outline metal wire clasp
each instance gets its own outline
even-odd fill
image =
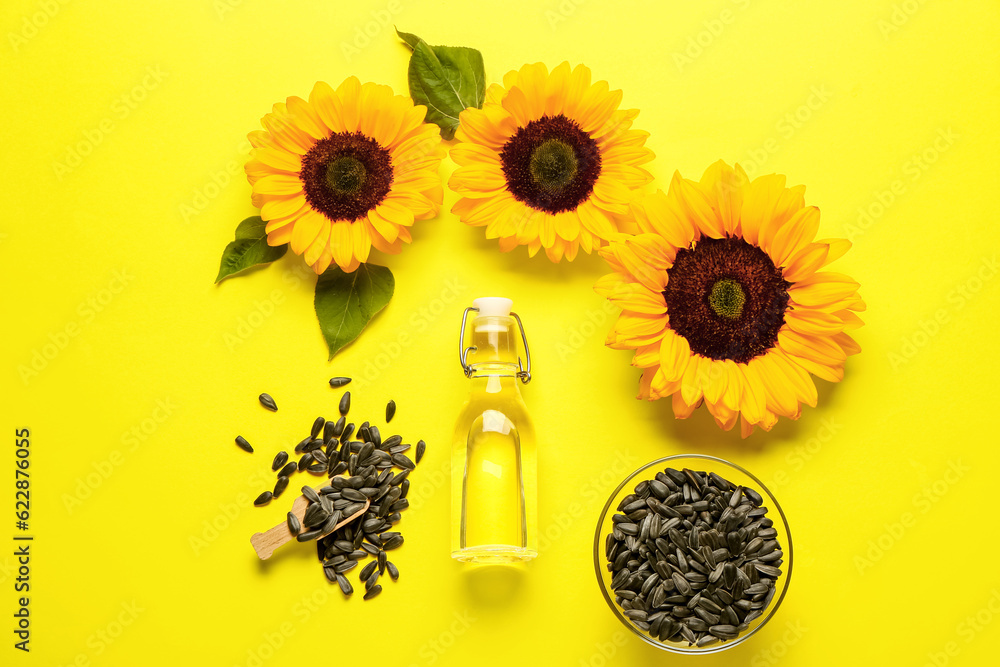
[[[466,362],[468,353],[478,351],[476,346],[465,346],[464,337],[466,330],[468,314],[472,311],[479,312],[478,307],[466,307],[463,313],[459,341],[460,363],[467,378],[472,376],[473,370],[472,366]],[[522,321],[515,312],[509,313],[517,322],[521,335],[525,353],[525,362],[522,366],[521,356],[518,356],[518,369],[517,376],[525,385],[531,381],[531,364],[530,353]]]

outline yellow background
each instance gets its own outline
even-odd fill
[[[375,653],[399,656],[392,664],[650,665],[677,659],[628,636],[600,597],[590,553],[599,508],[619,479],[653,457],[701,451],[734,460],[769,483],[791,521],[796,557],[789,595],[768,627],[736,649],[700,660],[705,664],[988,664],[1000,639],[996,471],[997,282],[998,8],[996,2],[797,2],[722,0],[694,3],[358,1],[277,3],[254,0],[175,2],[9,0],[0,11],[4,212],[0,225],[4,326],[3,426],[7,439],[0,462],[0,664],[233,665],[353,664]],[[849,236],[856,247],[834,266],[859,280],[869,309],[843,384],[820,384],[820,407],[747,440],[717,430],[705,412],[675,423],[667,403],[638,403],[629,355],[602,347],[613,313],[590,288],[605,268],[596,256],[556,266],[521,249],[506,255],[448,212],[416,226],[414,245],[385,261],[397,278],[395,298],[356,342],[330,363],[311,308],[313,279],[290,253],[275,266],[213,286],[219,258],[238,221],[254,213],[242,170],[246,135],[273,103],[352,74],[405,91],[407,52],[380,19],[431,41],[479,48],[491,82],[526,62],[584,62],[641,111],[635,126],[649,131],[657,186],[664,188],[675,168],[694,179],[714,160],[741,161],[752,175],[782,172],[822,209],[821,236]],[[334,415],[338,396],[325,382],[337,374],[353,376],[354,416],[378,415],[390,397],[400,405],[392,430],[428,441],[428,455],[413,477],[414,504],[400,523],[407,544],[393,555],[403,575],[374,601],[346,600],[325,582],[312,547],[290,548],[265,566],[255,559],[247,538],[284,517],[286,501],[256,510],[250,500],[270,485],[273,452],[298,441],[316,414]],[[466,571],[449,560],[448,438],[467,388],[454,354],[461,307],[485,293],[512,297],[530,335],[536,379],[524,391],[539,434],[541,557],[523,572]],[[21,425],[32,431],[32,652],[13,650],[13,432]],[[281,410],[270,415],[255,403],[258,392],[270,391]],[[232,445],[240,432],[259,448],[251,457]]]

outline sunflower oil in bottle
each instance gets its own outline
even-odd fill
[[[452,449],[452,557],[463,562],[486,563],[514,563],[533,559],[536,555],[536,513],[537,481],[534,432],[517,383],[530,381],[530,356],[520,319],[511,310],[512,300],[496,297],[475,299],[473,308],[466,309],[460,342],[461,361],[471,385],[470,395],[457,420]],[[518,354],[516,324],[525,348],[526,368],[522,368]],[[475,312],[471,327],[471,346],[464,345],[466,319],[471,312]]]

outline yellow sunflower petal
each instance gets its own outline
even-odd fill
[[[784,279],[793,283],[808,278],[826,263],[830,246],[823,243],[810,243],[790,256],[782,272]]]
[[[747,176],[741,167],[737,164],[735,169],[720,159],[708,168],[702,177],[700,184],[703,191],[707,194],[712,208],[715,212],[724,233],[732,235],[736,232],[739,226],[743,202],[744,188],[748,182]]]
[[[312,265],[317,262],[323,250],[329,245],[331,222],[324,220],[319,233],[310,245],[304,250],[303,257],[307,264]]]
[[[785,266],[792,255],[804,247],[812,241],[819,226],[820,217],[819,208],[811,206],[800,209],[785,223],[777,230],[769,247],[762,244],[761,248],[768,252],[776,266]]]
[[[319,118],[330,132],[343,132],[345,128],[343,122],[343,109],[341,101],[331,86],[325,82],[316,82],[308,100]]]
[[[301,255],[317,237],[324,228],[329,222],[321,214],[311,211],[298,219],[295,223],[292,231],[291,244],[291,248],[294,253]]]

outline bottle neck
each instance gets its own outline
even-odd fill
[[[519,369],[513,318],[508,316],[481,316],[473,319],[472,345],[476,348],[474,352],[470,352],[468,360],[472,369],[472,378],[494,377],[507,378],[515,378]]]

